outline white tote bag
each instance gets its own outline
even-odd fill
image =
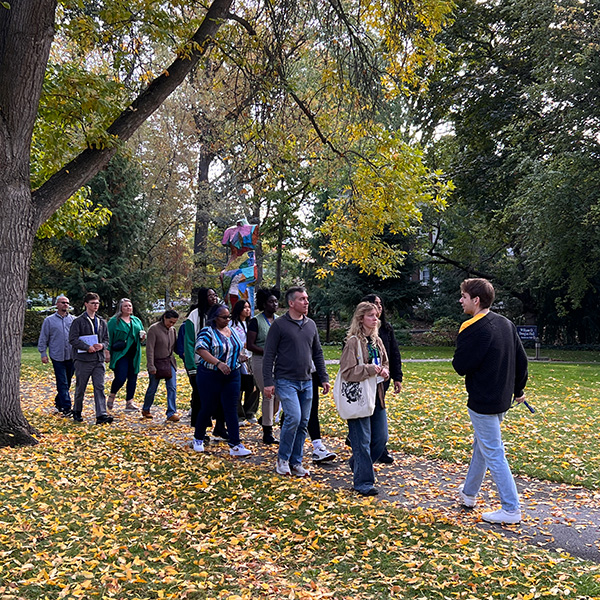
[[[376,400],[377,382],[377,376],[374,375],[360,382],[351,382],[345,381],[342,377],[341,372],[338,372],[333,389],[333,395],[337,411],[342,419],[346,420],[369,417],[374,413]],[[359,341],[358,348],[358,364],[365,364],[362,354],[362,346]]]

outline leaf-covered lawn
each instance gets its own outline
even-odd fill
[[[600,568],[596,565],[512,543],[493,533],[483,533],[434,520],[433,513],[408,514],[389,505],[330,490],[313,482],[285,479],[241,461],[225,460],[208,455],[200,456],[162,440],[110,427],[83,426],[38,412],[28,414],[43,434],[42,442],[34,448],[2,449],[0,500],[0,596],[5,599],[104,598],[140,599],[155,598],[324,598],[347,599],[386,598],[587,598],[600,595]]]

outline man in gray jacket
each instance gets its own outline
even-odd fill
[[[309,302],[305,287],[291,287],[284,296],[289,308],[287,313],[273,322],[266,339],[263,362],[264,395],[269,398],[277,391],[285,416],[281,430],[276,472],[282,475],[293,475],[305,478],[311,474],[302,466],[303,451],[312,402],[312,369],[313,361],[325,394],[329,391],[330,385],[316,325],[313,320],[307,317]]]
[[[98,294],[89,292],[84,298],[85,312],[73,321],[70,329],[69,340],[73,350],[73,358],[76,376],[76,382],[73,412],[73,419],[77,422],[82,422],[82,411],[84,395],[88,382],[91,376],[94,392],[96,424],[112,423],[113,417],[107,414],[105,393],[104,389],[105,381],[105,360],[109,361],[108,343],[109,339],[106,321],[96,314],[100,304]]]
[[[56,409],[65,416],[71,416],[71,406],[70,387],[74,370],[74,366],[71,356],[71,347],[69,343],[69,331],[74,318],[69,312],[69,299],[62,295],[56,299],[57,312],[46,318],[43,322],[38,342],[38,349],[41,355],[41,360],[44,365],[49,363],[48,353],[52,362],[55,375],[57,391],[55,402]]]

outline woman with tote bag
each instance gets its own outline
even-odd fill
[[[374,486],[374,474],[373,463],[383,454],[388,438],[387,417],[385,407],[383,382],[389,378],[389,362],[383,343],[378,335],[379,322],[375,305],[368,302],[361,302],[356,309],[348,333],[340,361],[340,370],[335,384],[339,391],[333,393],[341,417],[347,419],[353,456],[350,460],[350,465],[353,471],[354,488],[358,493],[368,496],[376,495],[379,491]],[[359,388],[356,384],[366,382]]]

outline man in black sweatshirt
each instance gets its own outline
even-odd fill
[[[521,519],[520,503],[514,479],[507,461],[502,440],[500,425],[514,398],[518,404],[525,400],[524,390],[527,380],[527,358],[513,322],[489,310],[495,296],[493,285],[485,279],[476,278],[462,281],[460,302],[464,312],[472,317],[462,324],[457,340],[453,363],[453,367],[459,375],[464,375],[468,398],[468,411],[474,430],[473,454],[464,484],[459,487],[459,497],[464,506],[473,507],[488,468],[499,491],[502,508],[496,511],[483,513],[481,519],[493,523],[519,523]]]

